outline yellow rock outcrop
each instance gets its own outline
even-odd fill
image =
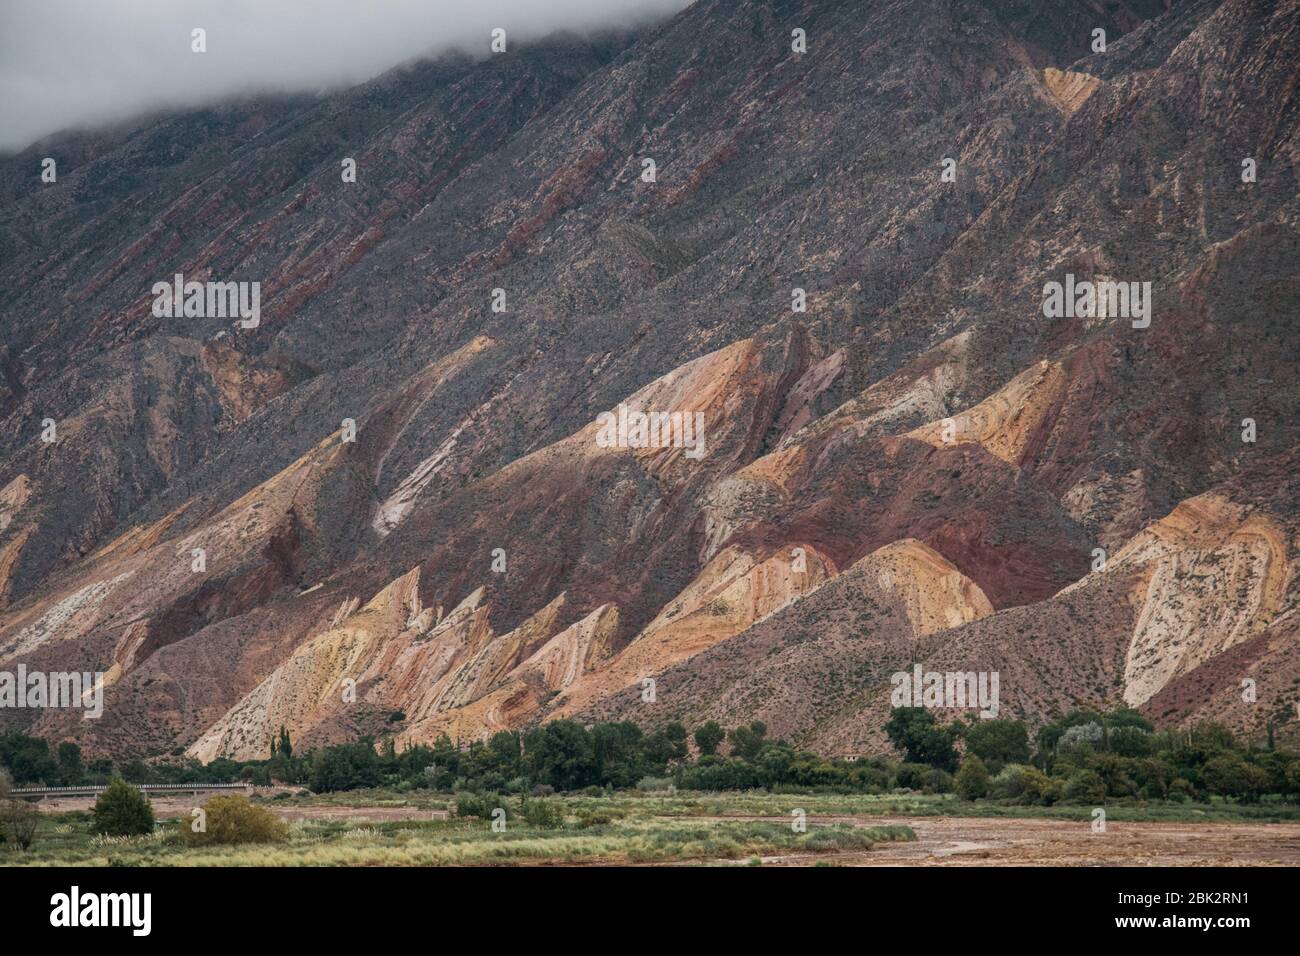
[[[921,636],[974,621],[993,613],[993,607],[982,590],[939,553],[920,541],[908,538],[890,544],[876,550],[853,565],[853,569],[867,572],[869,578],[883,590],[898,596],[915,635]]]
[[[1139,609],[1125,665],[1125,701],[1134,707],[1146,701],[1174,678],[1265,629],[1280,609],[1296,570],[1288,558],[1288,536],[1272,519],[1210,492],[1179,504],[1169,515],[1145,529],[1112,557],[1107,570],[1142,569],[1135,597]]]
[[[1059,362],[1041,361],[1015,377],[1001,389],[972,408],[948,418],[932,422],[906,433],[905,437],[921,440],[939,448],[968,443],[977,443],[993,455],[1014,466],[1019,465],[1029,441],[1043,422],[1065,387],[1065,376]]]
[[[1043,84],[1064,114],[1071,115],[1094,93],[1101,84],[1100,79],[1087,73],[1061,70],[1047,66],[1043,72]]]

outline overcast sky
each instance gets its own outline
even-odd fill
[[[49,133],[74,126],[91,126],[123,119],[160,106],[191,105],[264,89],[306,90],[364,81],[411,57],[455,47],[486,52],[493,27],[505,27],[509,39],[527,39],[559,29],[582,30],[628,24],[682,10],[691,0],[0,0],[0,150],[22,149]],[[207,53],[191,53],[191,30],[206,29]]]

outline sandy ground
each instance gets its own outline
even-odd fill
[[[771,865],[807,865],[817,860],[846,865],[894,866],[903,865],[944,866],[1138,865],[1177,866],[1287,865],[1300,867],[1300,824],[1108,822],[1105,833],[1092,833],[1091,821],[1065,821],[1033,818],[889,817],[809,815],[808,826],[848,823],[858,826],[905,825],[914,829],[917,842],[879,843],[870,850],[827,854],[799,854],[766,856],[762,862]],[[264,804],[285,819],[342,820],[355,823],[446,818],[447,812],[406,807],[286,806]],[[202,798],[170,796],[151,799],[159,818],[186,815]],[[39,807],[48,812],[90,809],[94,798],[43,799]],[[753,816],[705,817],[704,819],[772,819]]]
[[[1141,865],[1171,866],[1300,865],[1300,824],[1107,822],[1105,833],[1092,833],[1091,823],[1029,818],[864,817],[809,817],[809,825],[850,822],[858,826],[909,825],[917,835],[917,842],[876,844],[870,851],[831,855],[830,861],[848,865],[1003,866]],[[793,857],[772,857],[764,863],[807,865],[807,854]]]

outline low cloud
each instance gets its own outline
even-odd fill
[[[18,150],[55,131],[118,121],[157,108],[197,105],[244,93],[269,90],[308,91],[365,81],[408,59],[455,48],[486,53],[492,28],[505,27],[511,40],[527,40],[561,29],[580,31],[630,25],[671,14],[687,6],[690,0],[0,0],[0,150]],[[191,53],[191,31],[198,26],[206,31],[207,53]]]

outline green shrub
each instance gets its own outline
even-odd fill
[[[1255,798],[1268,787],[1268,775],[1258,767],[1248,763],[1236,753],[1225,753],[1208,760],[1202,769],[1202,780],[1207,789],[1213,794],[1223,796],[1234,796],[1249,800]]]
[[[494,809],[503,808],[506,812],[506,819],[510,819],[512,815],[507,807],[504,798],[494,793],[487,794],[458,794],[455,801],[456,813],[458,817],[472,817],[491,821]]]
[[[233,845],[247,843],[275,843],[287,841],[289,833],[287,824],[275,814],[264,807],[254,805],[245,796],[236,794],[212,797],[203,805],[203,817],[182,820],[180,832],[183,843],[194,846],[219,845]],[[203,827],[196,832],[200,819]]]
[[[542,829],[556,829],[562,827],[564,820],[564,814],[561,805],[555,801],[539,799],[524,799],[522,806],[522,816],[527,826]]]
[[[943,726],[938,724],[934,714],[922,707],[903,707],[894,707],[890,719],[884,726],[887,737],[897,750],[903,754],[907,763],[920,763],[947,770],[957,767],[957,756],[953,743],[958,728],[954,726]]]
[[[953,792],[954,775],[944,770],[935,768],[928,771],[922,778],[923,792],[930,794],[940,794]]]
[[[0,842],[7,841],[24,851],[28,850],[33,844],[42,814],[33,803],[20,799],[0,799]]]
[[[1025,804],[1039,803],[1049,805],[1059,799],[1062,789],[1060,782],[1050,778],[1033,767],[1019,764],[1009,764],[992,780],[989,794],[995,798]]]
[[[1284,766],[1283,775],[1283,779],[1285,791],[1293,796],[1300,795],[1300,759],[1294,759],[1286,762]]]
[[[804,849],[814,852],[828,852],[858,850],[869,850],[872,846],[872,840],[866,831],[848,826],[816,827],[800,839]]]
[[[990,777],[983,761],[977,756],[972,754],[964,760],[954,781],[954,787],[958,795],[967,800],[972,801],[988,796],[990,784]]]
[[[709,721],[694,731],[694,739],[701,755],[708,756],[716,754],[717,747],[725,738],[725,730],[715,721]]]
[[[925,764],[905,762],[898,766],[895,777],[897,787],[918,791],[924,788],[927,775],[931,768]]]
[[[317,793],[357,789],[378,786],[381,780],[378,756],[372,738],[364,737],[355,743],[333,746],[318,752],[313,756],[309,778],[310,789]]]
[[[1095,806],[1104,803],[1106,796],[1106,786],[1100,775],[1091,769],[1077,770],[1066,782],[1063,793],[1063,800],[1068,803],[1091,805]]]
[[[129,836],[151,833],[154,827],[154,816],[150,802],[140,791],[120,778],[115,778],[99,796],[93,809],[93,829],[97,833],[113,836]]]
[[[1026,728],[1023,723],[1014,720],[993,718],[975,720],[964,732],[967,753],[980,758],[986,766],[998,770],[1009,763],[1027,763],[1031,757]]]

